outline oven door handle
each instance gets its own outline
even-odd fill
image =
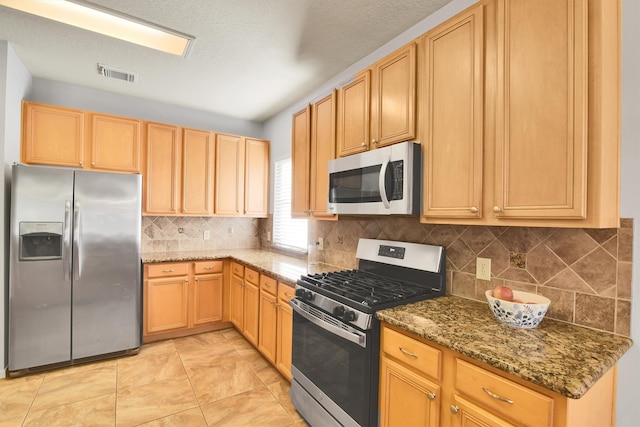
[[[339,336],[362,347],[366,347],[366,335],[350,328],[352,330],[346,330],[333,325],[323,320],[304,310],[299,306],[300,302],[295,298],[289,301],[289,302],[294,311],[309,321],[327,331],[331,333]]]

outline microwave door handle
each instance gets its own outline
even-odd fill
[[[388,156],[383,162],[382,166],[380,170],[379,181],[379,190],[381,198],[383,204],[386,209],[390,209],[390,203],[387,196],[385,186],[385,179],[386,171],[389,165],[390,161],[390,156]]]

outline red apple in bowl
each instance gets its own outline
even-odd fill
[[[513,301],[514,296],[513,293],[512,289],[506,286],[499,285],[494,288],[492,292],[492,296],[495,298],[506,301]]]

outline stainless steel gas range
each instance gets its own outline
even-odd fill
[[[294,309],[291,400],[296,408],[311,426],[378,426],[378,397],[380,325],[374,314],[379,310],[444,295],[446,282],[446,256],[445,247],[383,240],[360,239],[356,254],[359,269],[302,276],[296,283],[296,297],[290,303]]]

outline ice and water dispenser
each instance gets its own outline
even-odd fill
[[[19,245],[20,261],[51,260],[62,258],[63,242],[63,222],[19,222]]]

